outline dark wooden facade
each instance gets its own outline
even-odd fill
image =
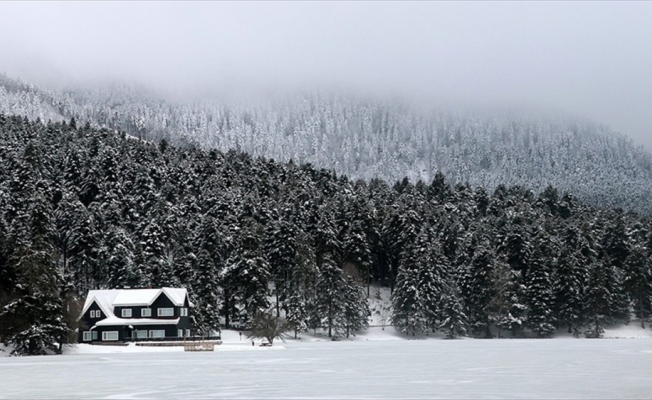
[[[183,307],[175,305],[163,291],[150,306],[137,305],[131,306],[115,306],[112,313],[121,320],[119,324],[96,326],[97,323],[107,318],[106,313],[95,300],[78,321],[80,325],[78,339],[80,343],[116,342],[151,340],[182,340],[193,335],[191,316],[191,309],[186,295]],[[151,319],[153,324],[130,324],[128,320],[141,320],[143,319]],[[158,309],[172,309],[172,316],[158,316]],[[123,317],[122,309],[131,309],[131,317]],[[142,309],[151,309],[151,316],[143,316]],[[179,319],[176,324],[162,323],[161,322]],[[85,339],[84,332],[90,332]],[[182,309],[188,310],[183,316]],[[153,338],[151,332],[157,333]],[[117,336],[112,333],[117,332]]]

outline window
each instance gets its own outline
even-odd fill
[[[98,340],[98,332],[96,331],[92,331],[92,340]]]
[[[102,340],[105,341],[117,341],[119,338],[118,331],[105,331],[107,332],[102,332]]]
[[[149,308],[143,308],[145,309],[141,309],[141,317],[151,317],[151,309]]]
[[[183,337],[183,329],[178,329],[178,337]]]
[[[125,308],[127,309],[122,309],[121,314],[122,317],[125,318],[130,318],[132,315],[132,310],[129,308]]]
[[[185,330],[186,334],[185,336],[188,337],[192,336],[190,334],[190,329],[187,329]]]
[[[188,308],[180,308],[180,316],[188,316]]]
[[[102,315],[100,310],[98,310],[95,312],[96,318],[101,318],[101,314]]]
[[[135,338],[140,339],[146,339],[148,336],[148,331],[146,330],[136,330],[135,333]]]
[[[91,341],[92,339],[92,333],[96,333],[94,332],[88,331],[84,331],[83,334],[83,341]]]
[[[174,316],[174,309],[172,308],[159,308],[157,312],[157,314],[159,317],[164,316]]]
[[[165,336],[165,330],[150,330],[149,333],[149,338],[164,338]]]
[[[90,318],[95,318],[95,312],[96,311],[92,310],[90,312]]]

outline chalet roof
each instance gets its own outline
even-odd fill
[[[187,290],[182,288],[164,288],[160,289],[129,289],[119,290],[118,294],[113,301],[113,306],[149,306],[158,298],[161,293],[165,293],[170,300],[177,306],[183,306],[185,301]]]
[[[115,317],[114,312],[114,307],[143,306],[150,306],[161,294],[165,294],[175,306],[183,306],[187,295],[187,289],[183,288],[162,288],[158,289],[124,289],[102,290],[89,290],[85,303],[80,315],[80,318],[87,311],[94,302],[96,302],[107,318]],[[194,305],[189,302],[190,307]]]

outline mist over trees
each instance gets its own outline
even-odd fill
[[[138,138],[156,142],[163,139],[172,144],[218,150],[226,152],[232,149],[258,157],[312,164],[320,168],[332,169],[353,179],[381,179],[390,182],[407,177],[414,182],[420,179],[430,183],[437,172],[443,172],[449,184],[468,183],[473,187],[483,187],[490,193],[500,185],[510,186],[517,185],[541,193],[548,185],[569,193],[592,205],[608,208],[621,208],[647,214],[652,213],[652,206],[648,200],[652,194],[652,159],[649,152],[604,126],[570,117],[513,115],[505,112],[465,112],[424,107],[396,99],[377,99],[320,91],[272,95],[253,101],[221,101],[213,100],[181,101],[165,100],[165,96],[127,86],[116,86],[93,90],[51,91],[0,75],[0,112],[56,121],[75,119],[79,123],[121,131]]]
[[[350,335],[368,327],[370,284],[392,289],[391,321],[396,328],[412,336],[442,330],[448,336],[550,336],[557,327],[599,336],[605,324],[639,318],[644,325],[651,312],[649,275],[652,239],[650,218],[618,209],[596,208],[550,185],[538,195],[525,187],[498,185],[494,191],[461,183],[451,186],[440,171],[430,180],[352,180],[341,174],[305,163],[281,162],[240,152],[141,141],[121,132],[93,127],[75,120],[48,123],[0,114],[0,337],[23,354],[37,354],[65,340],[74,327],[74,300],[82,298],[90,288],[183,286],[189,289],[199,331],[237,324],[248,325],[260,314],[286,317],[288,329],[298,332],[324,327],[333,335]]]

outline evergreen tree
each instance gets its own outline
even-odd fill
[[[355,336],[355,332],[362,330],[366,330],[368,327],[368,319],[371,315],[366,295],[361,286],[352,277],[347,277],[344,282],[343,293],[344,307],[343,316],[347,339],[351,333]]]
[[[555,322],[553,309],[554,307],[554,300],[551,276],[551,270],[550,265],[546,258],[546,252],[550,252],[550,248],[546,242],[550,239],[544,238],[540,238],[540,245],[534,252],[529,270],[526,294],[528,309],[528,313],[527,317],[528,325],[539,337],[549,337],[555,330]]]
[[[493,281],[495,256],[491,250],[487,242],[481,240],[474,252],[474,256],[463,279],[463,295],[466,305],[466,315],[468,316],[470,325],[476,335],[482,335],[485,337],[491,337],[489,312],[488,308],[491,301],[494,296],[494,288]]]
[[[625,289],[633,303],[636,316],[640,319],[642,328],[645,329],[645,322],[652,310],[652,306],[650,296],[652,293],[652,275],[650,269],[649,257],[646,254],[646,250],[639,246],[634,246],[624,264],[625,276],[623,284]]]
[[[225,289],[230,291],[232,304],[239,307],[239,318],[242,323],[248,324],[257,313],[265,311],[269,308],[268,296],[269,264],[260,254],[258,238],[250,230],[246,228],[241,232],[241,236],[231,254],[222,273],[222,280]]]
[[[569,333],[575,331],[583,324],[584,317],[586,278],[585,272],[579,261],[582,257],[575,252],[565,249],[563,249],[557,264],[556,277],[554,281],[554,295],[556,303],[557,319],[560,327],[567,326]]]
[[[39,196],[32,204],[30,223],[33,239],[27,243],[21,241],[10,260],[16,275],[16,283],[7,303],[0,312],[0,335],[6,344],[14,345],[14,354],[45,354],[46,350],[55,348],[67,334],[69,329],[66,323],[65,313],[60,292],[62,281],[57,264],[56,253],[50,241],[52,230],[50,222],[50,213],[47,203]]]
[[[511,330],[514,336],[520,334],[524,321],[523,316],[526,312],[526,307],[522,304],[523,288],[519,283],[520,279],[517,272],[513,271],[505,261],[498,259],[494,265],[492,285],[493,283],[493,296],[490,301],[488,306],[490,319],[495,324],[498,329],[498,336],[500,339],[502,329],[506,329]]]
[[[609,279],[609,265],[604,262],[598,262],[592,266],[589,277],[586,296],[587,302],[586,318],[589,328],[587,335],[591,337],[601,337],[604,332],[604,325],[608,322],[611,311],[611,304],[614,300],[608,288],[607,282]]]
[[[109,288],[143,288],[145,280],[141,271],[135,262],[134,245],[126,231],[118,227],[112,226],[107,233],[104,243],[100,251],[100,258],[104,263],[103,271],[106,274],[105,279],[106,285],[102,285]]]
[[[464,312],[458,289],[456,287],[452,282],[447,285],[443,295],[442,302],[441,321],[439,325],[439,329],[446,333],[447,338],[453,339],[459,336],[466,336],[468,333],[468,323],[467,318]]]
[[[436,275],[436,267],[431,242],[427,233],[424,229],[417,237],[415,242],[406,249],[399,268],[396,287],[392,295],[393,309],[392,322],[400,331],[413,336],[418,332],[428,333],[429,327],[436,328],[437,307],[439,303],[441,294],[441,283]]]
[[[315,288],[316,294],[315,305],[322,320],[322,324],[328,328],[328,338],[346,331],[347,322],[345,313],[346,307],[345,287],[346,283],[341,270],[336,267],[331,255],[326,253],[323,258]]]

